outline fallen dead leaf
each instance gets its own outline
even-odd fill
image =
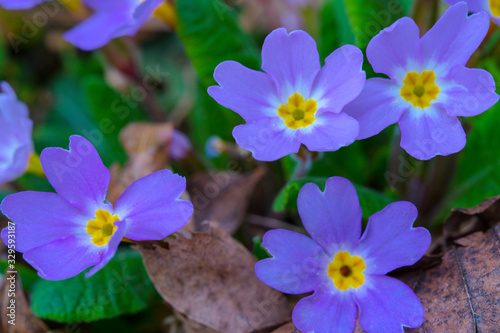
[[[18,275],[6,272],[6,278],[14,276],[14,283],[11,283],[9,279],[6,279],[2,287],[0,291],[1,294],[0,305],[1,312],[0,323],[1,332],[6,333],[39,333],[48,332],[49,330],[43,321],[33,315],[29,304],[27,300]],[[7,307],[11,305],[11,300],[15,300],[13,313],[14,317],[9,317],[11,310]],[[11,325],[8,321],[15,318],[15,325]],[[13,294],[12,297],[8,294]]]
[[[143,257],[146,269],[157,290],[166,302],[177,312],[181,313],[183,317],[221,332],[239,333],[250,332],[280,325],[290,319],[290,309],[283,294],[265,285],[256,278],[254,271],[255,259],[250,252],[218,226],[212,224],[208,233],[195,233],[185,236],[177,233],[177,238],[168,238],[166,243],[141,242],[136,247]]]
[[[222,228],[231,234],[238,228],[243,221],[247,208],[250,197],[259,181],[265,173],[263,169],[257,168],[253,173],[246,175],[229,172],[223,172],[202,174],[196,175],[188,181],[188,188],[194,207],[194,223],[196,231],[207,231],[207,224],[204,224],[205,221],[218,221]]]

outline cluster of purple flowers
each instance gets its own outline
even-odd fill
[[[470,9],[477,13],[469,16],[465,1],[452,5],[431,29],[421,37],[416,23],[408,17],[400,19],[374,37],[367,47],[366,56],[375,71],[388,77],[367,79],[363,69],[363,52],[355,46],[347,45],[329,54],[322,68],[315,40],[304,31],[274,30],[265,40],[262,51],[262,72],[249,69],[234,61],[224,61],[215,70],[214,77],[218,84],[209,88],[208,93],[220,104],[238,113],[247,123],[235,127],[233,133],[236,142],[260,160],[271,161],[298,151],[302,144],[312,151],[332,151],[377,134],[390,125],[398,123],[401,133],[401,147],[416,158],[426,160],[438,155],[448,155],[460,151],[466,144],[465,133],[458,118],[478,115],[492,107],[498,101],[493,78],[486,70],[466,68],[466,63],[485,37],[489,27],[490,15],[497,24],[500,19],[500,0],[468,1]],[[360,326],[368,332],[403,332],[403,327],[419,327],[424,321],[424,308],[409,286],[385,274],[399,267],[413,264],[422,257],[430,245],[431,237],[426,229],[412,227],[418,212],[410,202],[396,202],[370,217],[366,230],[362,233],[361,210],[355,188],[346,178],[329,178],[323,193],[315,184],[305,184],[298,197],[298,212],[310,237],[285,230],[271,230],[264,236],[263,245],[273,257],[258,262],[254,269],[260,281],[282,292],[294,294],[313,293],[299,301],[293,312],[293,322],[303,332],[349,332],[354,330],[358,313]],[[94,146],[84,137],[71,136],[68,150],[47,147],[40,156],[43,171],[57,193],[21,192],[6,197],[0,205],[1,212],[16,223],[16,248],[43,278],[54,280],[66,279],[90,268],[85,276],[90,276],[106,265],[113,256],[122,240],[161,240],[184,226],[192,215],[193,204],[180,198],[186,187],[185,179],[167,170],[158,171],[134,182],[113,205],[105,200],[111,173],[103,164]],[[112,38],[135,34],[141,26],[164,1],[159,0],[109,1],[82,0],[95,14],[65,34],[65,38],[82,49],[89,50],[105,45]],[[11,181],[25,172],[34,149],[31,137],[32,125],[26,106],[20,102],[8,84],[3,83],[0,99],[0,183]],[[190,149],[189,139],[176,131],[172,151],[174,158],[183,158]],[[28,9],[44,0],[18,1],[0,0],[0,6],[11,9]],[[0,236],[7,244],[11,234],[6,227]]]

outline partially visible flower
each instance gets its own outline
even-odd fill
[[[192,150],[192,146],[190,141],[188,137],[183,133],[177,130],[172,131],[172,135],[169,147],[169,156],[175,160],[181,160],[185,158],[188,153]]]
[[[205,154],[210,158],[214,158],[218,156],[222,153],[226,151],[227,151],[228,148],[226,142],[225,142],[219,137],[215,135],[213,135],[208,138],[205,145]]]
[[[48,148],[43,151],[40,159],[48,180],[54,188],[56,193],[26,191],[7,196],[0,206],[1,212],[14,222],[14,226],[2,229],[1,238],[5,244],[9,244],[9,239],[15,238],[16,251],[23,252],[23,258],[36,269],[41,277],[50,280],[59,280],[71,277],[92,266],[86,277],[91,276],[107,264],[114,254],[123,237],[136,241],[149,240],[160,240],[184,226],[192,214],[193,207],[190,202],[178,199],[186,187],[185,179],[167,170],[158,171],[142,178],[131,184],[118,199],[114,208],[106,199],[107,188],[110,180],[110,172],[103,164],[93,145],[82,136],[70,136],[70,151],[59,148]]]
[[[487,12],[495,23],[500,26],[500,0],[442,0],[449,5],[453,5],[459,2],[466,2],[470,11],[474,13],[478,12],[483,11]]]
[[[172,6],[164,0],[82,0],[83,4],[92,9],[94,13],[84,21],[64,34],[64,38],[70,43],[83,50],[90,51],[101,47],[105,45],[114,38],[125,36],[134,36],[145,22],[155,14],[160,18],[170,24],[175,24],[175,15],[173,15]],[[0,0],[0,4],[3,8],[14,10],[29,9],[48,0]]]
[[[345,107],[345,112],[358,120],[360,125],[359,139],[364,139],[377,134],[388,126],[397,122],[401,131],[401,147],[416,158],[426,160],[438,155],[448,155],[460,151],[466,145],[466,135],[457,117],[478,115],[493,106],[499,98],[495,91],[495,82],[491,74],[484,70],[465,67],[467,61],[481,43],[488,30],[489,18],[484,11],[468,17],[467,4],[461,2],[449,8],[432,28],[421,39],[418,27],[414,21],[407,17],[400,19],[373,38],[367,48],[367,57],[376,72],[388,75],[390,79],[374,78],[368,80],[363,91],[357,99]]]
[[[424,309],[418,298],[408,286],[399,280],[386,276],[387,273],[399,267],[411,265],[420,259],[429,247],[431,240],[429,232],[423,228],[413,228],[412,225],[418,214],[414,205],[408,202],[395,202],[370,217],[365,232],[361,237],[362,212],[354,186],[346,178],[332,177],[327,180],[324,193],[314,184],[307,184],[301,189],[298,199],[298,210],[303,223],[311,238],[295,232],[280,229],[268,231],[263,238],[263,245],[273,257],[257,262],[255,269],[257,277],[266,284],[282,292],[292,294],[315,293],[300,300],[294,308],[292,318],[296,327],[303,332],[353,332],[359,310],[359,324],[366,332],[403,332],[403,326],[415,328],[424,322]]]
[[[14,180],[26,172],[28,168],[30,160],[34,152],[32,137],[33,122],[29,117],[28,107],[18,99],[12,87],[6,82],[2,82],[0,85],[1,90],[0,95],[0,185],[7,182]]]
[[[333,151],[352,143],[358,135],[359,127],[357,121],[343,112],[344,106],[358,96],[365,83],[365,74],[362,69],[363,55],[357,47],[349,45],[341,47],[326,58],[325,66],[321,68],[315,40],[304,31],[293,31],[289,35],[283,27],[270,33],[264,43],[262,53],[262,68],[266,73],[251,70],[234,61],[225,61],[216,67],[214,77],[220,86],[211,86],[207,92],[220,104],[238,113],[247,123],[234,128],[233,135],[240,146],[252,152],[257,160],[272,161],[289,154],[298,152],[300,145],[304,143],[310,151]]]

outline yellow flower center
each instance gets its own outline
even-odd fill
[[[365,280],[363,273],[366,266],[362,258],[358,256],[352,256],[346,251],[336,253],[333,261],[329,264],[327,269],[328,275],[333,281],[334,285],[340,290],[346,290],[350,287],[357,288],[363,284]]]
[[[278,113],[280,117],[284,119],[286,126],[293,129],[297,129],[301,127],[306,127],[312,124],[315,120],[314,116],[317,109],[317,104],[314,99],[310,99],[306,101],[300,94],[296,93],[294,95],[290,96],[288,100],[288,104],[282,104],[278,109]]]
[[[117,228],[114,224],[114,222],[119,220],[118,215],[111,215],[108,211],[100,209],[96,211],[96,219],[88,221],[86,230],[89,235],[93,236],[91,240],[95,245],[100,246],[106,245]]]
[[[434,71],[424,71],[419,74],[415,72],[408,72],[403,81],[404,85],[401,89],[401,96],[407,101],[412,103],[416,107],[424,109],[430,106],[432,101],[436,100],[441,88],[435,84],[436,77]]]
[[[489,0],[489,4],[493,15],[497,17],[500,17],[500,0]]]

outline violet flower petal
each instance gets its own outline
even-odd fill
[[[488,12],[490,9],[488,3],[489,0],[443,0],[446,4],[452,5],[456,4],[460,2],[466,2],[470,12],[475,12],[484,11]]]
[[[445,66],[449,69],[456,65],[465,66],[469,58],[479,46],[486,35],[488,31],[490,19],[487,13],[483,12],[468,16],[467,3],[461,2],[455,5],[450,7],[440,18],[436,23],[421,39],[421,49],[423,58],[427,60],[436,63],[440,66]]]
[[[323,112],[316,116],[315,122],[308,129],[299,129],[296,135],[298,140],[306,146],[311,151],[335,151],[354,142],[359,133],[359,124],[357,120],[344,113]]]
[[[366,277],[365,285],[359,288],[358,292],[353,293],[356,303],[359,309],[359,323],[363,330],[371,333],[404,332],[403,326],[414,328],[419,327],[424,322],[424,309],[419,299],[407,285],[400,281],[391,277],[374,275]]]
[[[313,291],[321,282],[322,275],[326,275],[325,255],[322,249],[310,238],[306,236],[292,231],[280,229],[269,230],[264,236],[262,246],[274,257],[258,261],[255,267],[255,273],[260,280],[267,285],[282,292],[293,294],[299,294]]]
[[[177,199],[185,191],[186,185],[185,178],[174,174],[168,170],[160,170],[137,180],[129,186],[116,202],[114,214],[118,215],[121,220],[126,220],[127,224],[127,229],[124,236],[133,240],[160,240],[180,229],[187,223],[193,212],[193,207],[190,201]]]
[[[399,121],[399,125],[401,130],[401,147],[414,157],[418,159],[425,160],[431,159],[437,155],[449,155],[457,152],[463,149],[466,143],[466,135],[458,118],[449,116],[446,111],[438,107],[431,106],[424,110],[411,108],[405,112]]]
[[[293,322],[298,329],[303,332],[333,333],[342,332],[353,332],[356,324],[357,308],[355,303],[350,294],[345,292],[336,292],[331,288],[323,287],[310,296],[303,298],[298,302],[293,311],[292,318]]]
[[[100,258],[100,262],[89,270],[85,275],[86,279],[87,278],[93,275],[103,268],[112,259],[116,252],[121,241],[124,236],[126,229],[126,225],[127,221],[118,221],[114,223],[117,227],[116,231],[114,233],[111,237],[108,243],[103,248],[101,252]]]
[[[233,130],[233,135],[237,143],[243,148],[252,152],[254,158],[263,161],[273,161],[292,153],[298,153],[301,143],[296,139],[294,130],[287,128],[284,124],[283,120],[279,117],[273,118],[261,118],[243,125],[236,126]]]
[[[23,254],[23,258],[38,271],[38,275],[43,278],[49,280],[63,280],[77,275],[85,269],[99,263],[102,249],[96,246],[89,246],[91,240],[82,238],[73,235],[65,238],[59,239],[49,243],[30,250]]]
[[[74,135],[70,137],[69,151],[61,148],[47,148],[43,150],[40,158],[42,166],[48,180],[61,197],[71,204],[79,208],[90,216],[94,216],[97,209],[106,207],[105,199],[110,178],[110,172],[104,165],[97,151],[90,141],[80,136]]]
[[[274,117],[278,116],[277,110],[280,105],[280,102],[277,97],[277,89],[271,77],[265,73],[256,71],[249,69],[234,61],[226,61],[219,64],[216,68],[214,74],[214,78],[220,86],[211,86],[208,90],[209,95],[216,100],[219,104],[232,110],[239,114],[247,122],[249,122],[264,117]]]
[[[451,70],[449,77],[454,83],[451,88],[444,92],[446,95],[446,101],[436,103],[436,105],[441,107],[447,110],[448,115],[453,116],[474,116],[480,114],[493,106],[499,100],[499,96],[495,92],[495,82],[493,76],[488,72],[482,69],[474,69],[458,66]]]
[[[0,6],[7,10],[25,10],[30,9],[44,2],[49,1],[47,0],[0,0]]]
[[[327,57],[325,61],[325,65],[319,72],[314,82],[310,97],[314,99],[318,102],[318,110],[315,115],[320,115],[322,110],[338,113],[341,112],[344,106],[355,99],[362,91],[366,81],[366,74],[362,69],[363,59],[363,55],[360,49],[351,45],[346,45],[336,50]]]
[[[370,217],[365,231],[359,242],[354,252],[362,257],[366,265],[365,274],[385,274],[397,268],[411,265],[418,261],[425,253],[429,246],[431,241],[431,237],[427,229],[421,227],[413,228],[412,226],[418,214],[416,207],[411,202],[395,202],[385,207],[383,210],[376,213]]]
[[[357,194],[355,188],[349,180],[341,177],[332,177],[327,180],[324,193],[319,188],[316,184],[310,183],[304,185],[298,195],[298,211],[304,226],[315,242],[322,247],[325,252],[332,257],[340,248],[349,252],[359,239],[361,232],[361,223],[362,213]]]
[[[0,206],[2,213],[15,223],[16,231],[16,250],[20,252],[25,252],[37,247],[68,236],[69,235],[86,235],[86,223],[93,218],[86,215],[79,209],[69,204],[58,195],[54,193],[36,192],[26,191],[13,194],[6,197]],[[2,229],[2,240],[7,245],[7,228]]]
[[[319,56],[315,40],[306,32],[299,30],[294,31],[288,34],[285,28],[279,28],[270,33],[265,39],[262,50],[262,69],[267,73],[272,76],[278,88],[282,102],[286,102],[288,98],[295,93],[298,93],[305,97],[310,95],[312,85],[321,67],[320,66]]]
[[[403,17],[387,28],[383,30],[369,42],[366,52],[367,57],[375,72],[379,73],[383,73],[387,75],[391,78],[395,78],[400,70],[408,70],[409,66],[413,64],[419,64],[423,61],[420,48],[420,39],[419,28],[411,18]]]
[[[380,78],[367,79],[365,87],[359,97],[345,107],[343,111],[347,114],[353,117],[358,121],[360,126],[358,140],[367,138],[375,135],[379,133],[388,126],[398,122],[404,112],[410,108],[408,103],[400,100],[396,96],[400,88],[391,80]]]

